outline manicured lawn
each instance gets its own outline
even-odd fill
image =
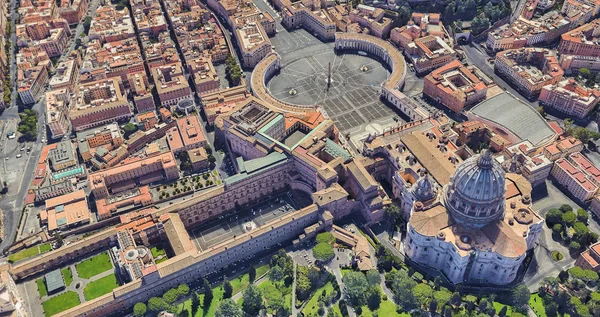
[[[67,310],[80,304],[79,297],[77,293],[72,291],[69,291],[62,294],[47,300],[42,303],[43,308],[46,316],[47,317],[51,316],[63,311]]]
[[[341,317],[343,316],[341,312],[341,310],[339,306],[339,303],[336,303],[335,305],[330,308],[331,310],[332,308],[335,317]]]
[[[232,295],[234,295],[239,292],[247,288],[250,284],[249,273],[245,273],[230,281],[233,290]],[[269,267],[268,265],[264,265],[257,268],[256,269],[256,278],[258,279],[260,276],[269,271]]]
[[[79,277],[86,279],[112,269],[113,267],[108,253],[104,252],[80,263],[76,264],[76,269]]]
[[[287,310],[291,310],[291,286],[286,286],[281,283],[275,284],[269,279],[267,279],[258,286],[258,287],[262,294],[265,300],[267,308],[270,302],[277,298],[277,299],[283,297],[284,299],[284,306]],[[268,312],[273,313],[272,310]]]
[[[343,276],[348,273],[353,271],[352,269],[342,268],[341,271],[342,276]]]
[[[14,263],[18,261],[32,257],[37,255],[43,253],[47,252],[51,250],[51,248],[50,244],[46,243],[46,244],[37,245],[26,249],[24,249],[14,254],[10,255],[9,255],[8,259],[10,263]]]
[[[270,267],[266,264],[256,268],[256,277],[258,278],[269,271]]]
[[[73,280],[73,276],[70,268],[68,267],[63,269],[62,268],[61,272],[64,279],[65,285],[67,287],[70,285]]]
[[[153,257],[156,258],[162,255],[165,255],[165,250],[161,247],[160,247],[155,246],[151,248],[151,252]]]
[[[410,317],[410,314],[406,313],[406,312],[399,314],[396,311],[396,306],[391,300],[381,301],[379,308],[372,312],[367,305],[362,306],[362,312],[361,317],[372,317],[375,312],[380,316],[393,317]],[[383,293],[379,287],[379,289],[383,296]]]
[[[117,282],[115,274],[111,274],[95,281],[91,282],[84,288],[84,292],[85,298],[88,301],[106,294],[110,292],[119,286]]]
[[[43,278],[41,278],[36,280],[37,289],[40,296],[40,298],[47,295],[47,289]]]
[[[395,317],[410,317],[410,314],[405,312],[398,314],[396,311],[396,305],[392,302],[389,300],[385,301],[382,301],[379,308],[375,311],[373,311],[378,313],[378,316]],[[368,306],[362,306],[363,312],[361,316],[362,317],[371,317],[373,316],[373,312],[369,310]]]
[[[302,311],[303,312],[305,316],[310,316],[312,314],[318,314],[318,305],[319,299],[324,290],[325,290],[326,294],[330,294],[334,291],[333,286],[331,282],[327,282],[325,285],[319,288],[314,292]]]
[[[537,316],[540,317],[546,317],[545,309],[543,303],[543,301],[540,296],[536,293],[531,295],[529,301],[529,305]]]

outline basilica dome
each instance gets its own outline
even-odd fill
[[[489,150],[482,154],[473,156],[462,163],[456,170],[448,185],[444,189],[444,204],[446,208],[457,222],[469,227],[482,227],[490,222],[503,217],[505,206],[505,176],[502,167],[493,159]]]

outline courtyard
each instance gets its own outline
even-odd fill
[[[306,194],[300,193],[296,191],[290,191],[266,200],[256,205],[244,209],[231,215],[222,216],[217,220],[194,229],[191,231],[190,235],[198,249],[201,252],[208,249],[233,237],[241,235],[248,231],[264,225],[270,221],[281,217],[286,214],[293,212],[302,208],[310,203],[309,198]]]
[[[62,285],[59,289],[49,292],[47,286],[46,275],[39,276],[35,279],[30,280],[18,285],[19,291],[26,296],[33,316],[51,316],[111,292],[120,285],[117,275],[115,273],[114,266],[108,251],[105,251],[86,258],[79,262],[67,265],[57,270]]]

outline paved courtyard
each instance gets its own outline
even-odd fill
[[[194,229],[190,234],[199,251],[206,250],[235,236],[238,236],[250,230],[264,225],[270,221],[300,209],[308,205],[306,194],[292,191],[281,195],[274,197],[254,206],[247,208],[240,212],[235,213],[235,215],[225,216],[220,219]]]

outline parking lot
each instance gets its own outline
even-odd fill
[[[217,220],[192,230],[190,234],[200,252],[229,239],[264,225],[270,221],[280,217],[286,214],[291,213],[304,207],[309,203],[305,194],[293,191],[290,191],[267,200],[251,207],[246,208],[239,212],[235,212],[222,216]]]

